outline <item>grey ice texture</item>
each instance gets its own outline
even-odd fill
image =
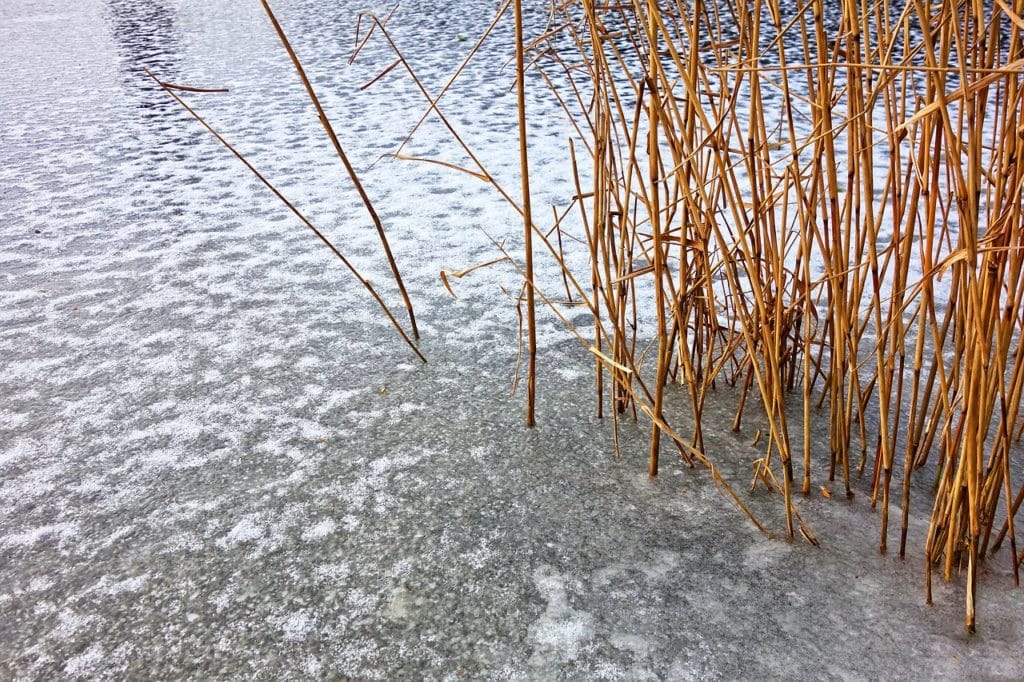
[[[856,500],[801,500],[803,513],[823,542],[821,549],[765,538],[697,471],[668,457],[658,480],[645,474],[647,424],[622,423],[622,460],[613,457],[611,424],[593,417],[592,361],[553,315],[541,311],[539,427],[522,428],[522,395],[509,395],[516,348],[515,271],[503,264],[456,282],[457,300],[442,289],[437,272],[495,259],[491,235],[518,253],[519,216],[477,180],[423,164],[385,160],[426,105],[400,70],[369,91],[357,89],[393,60],[379,36],[350,67],[357,10],[387,11],[385,4],[284,0],[274,3],[383,219],[418,310],[428,366],[418,363],[343,267],[216,142],[141,74],[144,65],[168,81],[230,88],[230,94],[184,95],[339,244],[403,316],[372,227],[257,3],[220,0],[2,0],[0,15],[0,679],[395,679],[1020,678],[1024,597],[1008,577],[1004,553],[985,568],[980,597],[980,634],[969,639],[962,630],[963,587],[936,582],[936,605],[922,604],[924,506],[915,508],[909,559],[877,555],[877,521],[860,481]],[[507,24],[489,52],[444,101],[442,109],[514,196],[519,195]],[[434,93],[457,64],[493,14],[494,2],[429,3],[405,2],[392,24],[395,37]],[[564,205],[574,193],[566,170],[566,122],[549,97],[530,98],[535,206]],[[709,407],[707,442],[738,489],[749,479],[753,424],[733,435],[728,408]],[[467,164],[435,118],[407,152]],[[779,532],[778,499],[761,491],[745,498]],[[541,30],[543,12],[529,10],[530,31]],[[549,260],[541,284],[558,291]]]

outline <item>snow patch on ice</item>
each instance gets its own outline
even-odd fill
[[[61,541],[67,540],[76,537],[79,532],[77,524],[67,522],[36,527],[17,533],[10,534],[0,539],[0,546],[11,547],[31,547],[47,536],[55,536]]]
[[[533,578],[536,587],[547,602],[546,610],[529,628],[528,638],[536,648],[530,660],[532,666],[550,670],[553,663],[576,660],[586,644],[594,635],[594,618],[590,613],[572,608],[569,603],[568,593],[564,578],[552,566],[541,566],[534,571]]]
[[[88,676],[104,658],[103,650],[99,644],[95,643],[82,653],[69,659],[64,666],[64,672],[73,677],[81,677]]]
[[[336,522],[332,519],[328,518],[322,520],[306,529],[302,534],[302,540],[309,542],[323,539],[335,531],[336,527]]]
[[[264,535],[265,531],[264,526],[256,521],[260,518],[260,514],[247,516],[237,523],[227,535],[217,540],[217,545],[223,548],[228,548],[236,546],[243,543],[250,542],[260,539]]]
[[[788,545],[770,539],[765,538],[754,541],[744,552],[743,564],[747,570],[760,570],[770,568],[780,561],[790,550]]]
[[[53,585],[53,581],[45,577],[34,577],[29,583],[27,588],[29,592],[36,592],[45,591]]]
[[[306,610],[292,613],[280,623],[285,641],[300,641],[305,639],[312,630],[315,625],[315,618]]]
[[[106,594],[113,596],[125,593],[131,593],[138,592],[149,579],[149,574],[145,574],[128,578],[114,583],[105,589]]]

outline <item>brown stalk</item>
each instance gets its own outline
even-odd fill
[[[520,168],[522,191],[522,211],[524,223],[525,282],[526,289],[528,350],[526,427],[533,427],[536,422],[535,412],[536,394],[536,357],[537,351],[533,259],[533,227],[529,175],[527,129],[525,95],[523,22],[521,0],[514,0],[516,59],[516,79]]]
[[[233,146],[212,127],[193,109],[176,94],[173,89],[168,87],[147,69],[143,66],[143,71],[216,138],[218,142],[235,155],[248,169],[263,184],[302,222],[318,237],[356,278],[369,293],[382,310],[401,337],[420,359],[426,364],[426,358],[404,331],[371,283],[361,275],[355,267],[329,239]]]
[[[414,339],[420,339],[412,304],[407,292],[391,249],[381,221],[362,183],[349,160],[311,84],[299,59],[267,1],[260,1],[280,40],[287,52],[306,91],[318,114],[318,118],[345,168],[374,224],[384,252],[408,314]]]

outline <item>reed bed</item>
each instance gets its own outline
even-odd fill
[[[523,196],[518,201],[499,185],[441,112],[441,93],[429,95],[380,20],[369,16],[370,30],[382,33],[429,103],[426,115],[438,115],[476,166],[461,169],[491,183],[524,217],[524,300],[531,310],[536,295],[569,326],[594,356],[596,413],[651,422],[649,473],[657,475],[664,441],[687,462],[703,464],[758,527],[768,532],[714,467],[719,454],[704,449],[702,410],[718,383],[740,386],[733,428],[738,430],[756,395],[767,429],[752,485],[781,491],[786,537],[818,541],[799,513],[799,498],[814,493],[814,481],[839,481],[849,497],[853,478],[868,476],[872,506],[879,508],[879,550],[906,553],[911,504],[932,505],[925,543],[927,600],[934,571],[966,580],[966,628],[974,631],[978,565],[1007,542],[1015,582],[1020,578],[1014,519],[1024,493],[1012,480],[1024,425],[1019,409],[1024,390],[1022,209],[1024,134],[1020,113],[1024,54],[1024,1],[924,3],[725,0],[602,2],[569,0],[549,4],[547,29],[530,39],[523,38],[521,1],[513,4],[520,141],[529,136],[523,91],[530,84],[550,90],[576,133],[567,140],[566,171],[576,182],[577,194],[552,224],[542,224],[531,210],[526,145],[521,146]],[[567,297],[589,308],[594,328],[577,330],[533,278],[534,243],[561,272]],[[590,260],[586,272],[567,265],[560,234],[570,210],[579,218]],[[664,406],[669,389],[687,395],[694,426],[683,435]],[[526,423],[534,422],[535,326],[532,311],[525,327],[530,342]],[[932,500],[912,500],[912,477],[930,465],[934,478]],[[816,445],[810,424],[827,419],[828,445]],[[652,331],[637,324],[639,310],[657,314]],[[493,23],[455,73],[457,77],[491,34]]]
[[[1024,346],[1021,335],[1024,288],[1024,122],[1021,117],[1024,70],[1024,0],[923,2],[792,0],[634,0],[627,2],[560,0],[527,11],[548,13],[544,31],[525,37],[522,0],[506,0],[440,92],[430,93],[387,29],[392,17],[361,16],[353,60],[370,40],[383,40],[396,59],[366,86],[380,87],[388,78],[409,77],[427,102],[425,114],[440,120],[471,165],[422,158],[486,182],[524,217],[523,257],[495,241],[502,258],[522,275],[527,345],[527,425],[534,423],[536,374],[535,300],[543,304],[575,334],[594,359],[595,410],[613,421],[617,449],[620,419],[650,423],[649,472],[657,476],[665,448],[692,466],[701,465],[760,530],[772,534],[715,466],[733,454],[705,449],[703,412],[718,386],[736,386],[735,431],[753,408],[766,426],[750,487],[779,491],[786,538],[819,542],[800,514],[800,499],[839,486],[852,498],[857,477],[866,480],[879,521],[879,551],[906,553],[911,509],[931,507],[924,547],[927,601],[934,573],[966,581],[965,628],[974,632],[979,565],[1002,548],[1018,584],[1021,560],[1013,521],[1024,499],[1018,443],[1024,430]],[[443,97],[504,22],[513,21],[522,189],[520,197],[503,187],[445,115]],[[576,193],[549,224],[530,206],[528,87],[555,98],[569,121],[565,171]],[[264,3],[337,152],[346,158],[281,27]],[[565,290],[563,299],[539,286],[534,267],[555,269]],[[691,428],[665,406],[669,392],[687,398]],[[411,308],[372,204],[359,187],[376,224],[411,318]],[[574,327],[564,309],[568,303],[589,310],[592,326]],[[564,249],[585,248],[587,267],[572,267]],[[827,443],[814,440],[812,422],[827,421]],[[561,240],[570,223],[579,227],[579,241]],[[911,485],[925,471],[933,478],[928,499],[926,485]]]

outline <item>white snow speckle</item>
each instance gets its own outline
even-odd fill
[[[238,522],[226,536],[218,540],[217,544],[224,548],[233,547],[239,544],[256,540],[260,538],[264,535],[264,530],[263,526],[250,516],[245,518]]]
[[[99,663],[104,659],[103,649],[97,644],[94,644],[82,653],[69,659],[64,666],[64,672],[73,677],[80,677],[87,676],[94,668]]]
[[[59,523],[29,529],[19,533],[10,534],[0,539],[0,546],[11,546],[28,547],[33,545],[45,537],[51,535],[56,535],[60,541],[75,537],[78,533],[77,525],[70,523]]]
[[[529,638],[537,645],[530,662],[534,667],[550,669],[552,664],[563,661],[573,661],[578,657],[582,648],[594,635],[593,617],[590,613],[572,608],[569,604],[564,578],[551,567],[543,566],[534,571],[533,579],[538,590],[548,602],[546,610],[529,628]]]
[[[307,611],[298,611],[288,616],[282,623],[282,629],[285,641],[300,641],[306,638],[315,625],[315,618],[310,615]]]
[[[323,539],[335,531],[336,525],[335,520],[327,518],[322,520],[314,525],[307,528],[302,534],[302,540],[309,542]]]

